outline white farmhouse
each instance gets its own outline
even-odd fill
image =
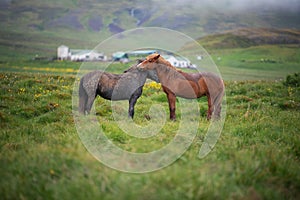
[[[172,55],[163,55],[163,56],[168,62],[175,67],[180,68],[195,68],[195,65],[191,64],[191,63],[187,58],[174,56]]]
[[[107,58],[103,53],[99,53],[95,51],[91,50],[71,50],[71,54],[70,59],[72,61],[106,61],[107,59]]]
[[[70,51],[69,47],[65,46],[66,45],[62,45],[58,47],[57,50],[57,56],[58,60],[68,60],[70,57]]]
[[[81,61],[106,61],[107,59],[107,58],[103,53],[99,53],[93,50],[86,50],[72,49],[68,49],[70,48],[64,45],[62,45],[58,47],[57,52],[57,56],[58,60],[62,60]]]

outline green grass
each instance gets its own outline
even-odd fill
[[[218,142],[212,152],[202,160],[197,158],[198,153],[209,125],[205,118],[207,107],[205,98],[199,99],[200,117],[196,137],[188,151],[173,164],[159,171],[143,174],[122,173],[107,167],[99,162],[86,150],[77,133],[72,113],[72,91],[76,73],[82,63],[50,61],[33,61],[34,56],[53,58],[56,54],[56,48],[62,44],[75,48],[92,48],[111,35],[107,25],[113,22],[125,29],[135,27],[136,20],[131,17],[126,9],[133,7],[134,2],[114,4],[108,3],[81,3],[77,0],[68,1],[45,1],[13,2],[12,9],[1,12],[4,18],[0,35],[0,87],[0,193],[2,199],[299,199],[300,192],[300,141],[299,128],[300,110],[300,89],[292,79],[285,85],[281,80],[288,74],[300,71],[299,45],[268,45],[252,46],[254,42],[230,35],[205,40],[206,44],[214,48],[209,51],[220,70],[226,84],[227,102],[227,114],[224,128]],[[170,142],[178,129],[180,120],[172,122],[167,119],[160,132],[148,139],[139,139],[124,133],[114,120],[110,101],[98,98],[95,103],[97,117],[107,137],[116,145],[123,149],[133,152],[148,152],[161,148]],[[168,118],[168,108],[166,96],[162,91],[151,88],[145,88],[142,97],[138,100],[134,122],[141,126],[149,124],[160,126],[159,116]],[[216,21],[209,22],[207,18],[213,9],[204,9],[200,21],[184,24],[176,28],[196,38],[211,30],[203,25],[210,24],[213,31],[228,29],[228,23],[223,23],[224,16],[217,13]],[[84,26],[83,30],[71,30],[67,27],[49,26],[50,22],[76,10],[82,12],[78,16],[78,21]],[[89,17],[98,13],[102,18],[104,27],[98,32],[91,31],[87,24]],[[199,14],[199,7],[181,7],[177,14],[169,17],[171,24],[162,21],[163,26],[176,25],[177,20],[176,16],[185,16],[180,14],[188,12]],[[106,68],[109,72],[120,73],[131,64],[125,65],[115,63]],[[259,21],[251,14],[243,13],[243,17],[255,25],[264,26],[267,21]],[[160,104],[165,112],[165,116],[152,110],[157,118],[152,117],[150,107],[155,104]],[[151,21],[167,12],[164,8],[157,10],[144,25],[152,25]],[[274,18],[285,24],[292,15],[283,20],[279,15],[271,14]],[[127,109],[127,102],[118,105],[117,109]],[[107,64],[91,63],[87,67],[95,64],[104,69]],[[174,8],[170,6],[167,13],[172,14]],[[178,120],[184,114],[177,111]],[[16,11],[12,16],[10,11]],[[83,4],[84,8],[78,8]]]
[[[198,159],[197,155],[202,143],[203,137],[209,123],[205,119],[206,104],[204,98],[199,103],[202,110],[199,128],[194,142],[185,154],[173,164],[159,171],[143,174],[132,174],[119,172],[109,168],[97,161],[86,151],[77,134],[73,120],[71,99],[74,76],[70,75],[61,76],[32,73],[20,73],[2,72],[0,82],[1,88],[0,97],[0,119],[1,123],[0,136],[0,177],[0,189],[2,199],[125,199],[243,199],[247,198],[256,199],[298,199],[300,194],[300,176],[299,172],[300,144],[299,126],[300,94],[299,86],[284,85],[282,81],[246,81],[240,82],[226,81],[227,107],[227,114],[224,128],[218,142],[212,152],[203,159]],[[102,99],[98,98],[95,105],[98,118],[106,132],[107,137],[120,147],[133,152],[148,152],[161,147],[169,142],[178,128],[179,122],[172,122],[167,120],[163,128],[155,137],[147,139],[138,139],[127,135],[115,124],[111,114],[110,102]],[[138,124],[155,123],[153,119],[148,120],[149,109],[152,104],[162,105],[168,116],[166,99],[162,91],[155,89],[148,88],[143,91],[143,96],[138,100],[134,122]],[[125,106],[127,111],[127,103],[123,102]]]
[[[299,59],[300,51],[297,45],[263,45],[261,46],[255,46],[247,48],[230,49],[216,50],[216,49],[209,51],[212,57],[219,69],[222,75],[225,80],[251,80],[282,79],[289,74],[299,72],[300,70]]]
[[[219,49],[209,50],[209,53],[217,66],[224,80],[277,80],[284,79],[289,74],[295,73],[300,71],[300,58],[299,60],[300,51],[297,45],[264,45],[260,46],[256,46],[247,48],[229,49]],[[83,63],[85,64],[75,62],[47,61],[34,61],[30,55],[25,56],[20,54],[16,54],[17,59],[12,59],[12,55],[3,58],[0,62],[0,71],[23,72],[33,72],[63,74],[71,74],[75,75],[80,66],[83,66],[85,70],[91,68],[104,69],[113,73],[119,73],[123,71],[133,64],[135,63],[135,58],[131,58],[132,62],[125,65],[118,63]],[[200,61],[200,68],[202,62],[204,66],[206,62],[210,63],[206,57],[204,60]],[[190,72],[195,72],[195,70],[183,70]],[[194,56],[191,50],[191,59]]]

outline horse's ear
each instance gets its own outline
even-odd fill
[[[157,54],[154,58],[156,61],[160,56],[160,54]]]
[[[144,60],[145,59],[138,59],[136,60],[137,64],[138,64],[142,63]]]

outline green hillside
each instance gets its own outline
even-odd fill
[[[300,31],[296,30],[286,29],[244,28],[224,32],[199,38],[197,42],[207,49],[222,74],[224,79],[229,80],[242,80],[283,79],[287,74],[300,72],[300,51],[299,47],[300,43]]]
[[[73,48],[93,48],[100,42],[113,34],[132,28],[154,26],[168,28],[180,31],[194,38],[198,38],[202,36],[214,33],[218,33],[243,27],[287,28],[300,29],[300,25],[298,20],[300,16],[297,7],[284,9],[269,5],[267,10],[259,6],[250,6],[246,9],[236,9],[226,1],[215,2],[193,1],[176,1],[168,2],[155,0],[108,1],[100,1],[88,0],[84,1],[74,0],[54,0],[46,1],[32,0],[20,1],[6,0],[0,2],[0,15],[1,19],[0,24],[1,28],[0,33],[0,50],[3,57],[10,57],[10,54],[18,53],[32,56],[36,54],[45,54],[49,56],[53,55],[52,49],[61,44],[67,45]]]
[[[228,30],[238,27],[253,26],[261,27],[288,28],[300,28],[298,21],[299,13],[296,8],[282,9],[269,4],[268,10],[258,7],[247,6],[248,10],[241,9],[232,11],[233,8],[224,1],[220,1],[215,3],[211,3],[200,1],[187,1],[183,2],[177,1],[169,2],[154,0],[149,0],[113,1],[97,1],[89,0],[85,1],[71,0],[61,0],[39,1],[35,0],[19,1],[13,1],[7,0],[0,3],[2,21],[1,24],[3,28],[8,29],[20,30],[43,31],[51,31],[54,33],[59,29],[69,30],[107,33],[111,34],[132,28],[142,26],[157,26],[174,29],[185,32],[196,37],[203,34]]]
[[[209,53],[221,72],[222,76],[225,80],[251,80],[282,79],[287,75],[293,73],[300,72],[300,66],[299,31],[286,29],[282,30],[278,29],[239,29],[225,32],[221,34],[215,34],[200,38],[198,41]],[[32,34],[29,40],[22,40],[22,34],[7,34],[2,37],[7,48],[0,48],[1,54],[0,71],[16,71],[39,72],[47,71],[49,73],[58,73],[63,74],[68,73],[75,74],[79,68],[81,63],[50,61],[37,61],[32,59],[36,56],[45,56],[51,58],[56,56],[56,49],[59,43],[52,43],[50,38],[36,34]],[[136,61],[132,58],[132,62],[126,65],[118,64],[112,64],[110,68],[114,72],[118,73],[125,69]],[[7,38],[17,38],[23,41],[14,45],[10,45]],[[83,42],[79,42],[73,39],[64,40],[71,43],[76,42],[77,45],[86,45],[87,43]],[[191,50],[190,55],[192,58],[196,56]],[[46,40],[40,41],[45,37]],[[198,64],[201,66],[201,62]]]
[[[236,29],[220,33],[202,37],[197,41],[206,48],[212,49],[244,48],[252,46],[266,45],[281,44],[300,44],[300,30],[288,29],[252,28],[239,28],[241,29]]]
[[[51,59],[56,56],[56,48],[63,43],[73,49],[91,49],[105,39],[118,32],[136,27],[151,26],[165,27],[180,31],[196,38],[199,43],[207,49],[220,69],[225,79],[280,79],[290,73],[299,72],[299,59],[300,27],[297,20],[300,12],[296,12],[298,8],[280,9],[270,6],[267,11],[260,7],[253,7],[249,10],[241,9],[234,10],[223,1],[213,4],[188,1],[169,3],[153,0],[111,2],[107,1],[94,1],[58,0],[44,1],[31,0],[25,1],[0,1],[1,28],[0,33],[0,70],[19,71],[30,68],[59,68],[63,66],[74,69],[79,65],[72,63],[63,64],[54,62],[42,63],[31,60],[36,57]],[[257,73],[257,70],[263,70],[265,73]]]

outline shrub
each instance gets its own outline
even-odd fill
[[[300,85],[300,73],[294,73],[293,75],[289,75],[287,76],[285,82],[284,80],[284,85],[289,86],[295,87],[299,87]]]

